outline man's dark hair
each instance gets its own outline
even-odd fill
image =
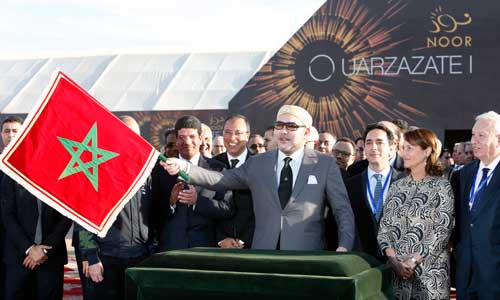
[[[404,134],[405,132],[409,130],[409,126],[408,122],[401,119],[396,119],[390,122],[392,123],[399,127],[401,132]]]
[[[15,116],[9,116],[3,120],[1,126],[3,129],[3,125],[7,123],[17,123],[22,124],[23,122],[22,118]]]
[[[191,115],[187,115],[182,117],[177,120],[174,127],[175,129],[176,136],[178,136],[178,132],[180,129],[187,128],[196,129],[199,135],[201,135],[201,121],[196,117]]]
[[[245,124],[246,124],[247,132],[251,133],[250,127],[250,123],[247,117],[241,114],[234,114],[225,119],[223,127],[225,127],[226,123],[231,120],[236,119],[240,119],[244,120]]]
[[[392,145],[394,141],[394,134],[392,130],[381,124],[377,123],[373,124],[371,124],[367,126],[364,133],[363,138],[365,141],[366,143],[366,137],[370,131],[377,129],[384,131],[387,135],[387,140],[388,138],[389,145]]]
[[[173,129],[167,129],[164,134],[164,139],[166,144],[166,141],[169,135],[174,134],[175,134],[175,130]]]
[[[337,136],[334,134],[330,132],[325,130],[322,130],[317,133],[319,134],[329,134],[335,139],[337,139]]]
[[[353,146],[354,151],[356,150],[356,146],[352,140],[352,139],[345,137],[341,137],[336,140],[335,144],[337,144],[341,142],[345,142],[351,144],[352,148]]]
[[[356,145],[357,143],[357,142],[361,140],[363,141],[366,140],[362,137],[357,137],[359,138],[356,138],[354,142],[355,142]]]

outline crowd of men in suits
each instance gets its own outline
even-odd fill
[[[105,237],[100,238],[75,224],[73,230],[73,242],[82,284],[84,299],[124,299],[124,269],[135,265],[155,252],[196,247],[246,248],[288,250],[302,250],[363,251],[385,261],[377,242],[377,231],[385,195],[372,175],[379,174],[388,185],[406,175],[401,150],[404,132],[411,129],[403,120],[383,121],[367,126],[362,137],[354,140],[314,129],[311,116],[301,107],[286,104],[279,110],[274,123],[262,136],[251,131],[249,119],[239,114],[226,118],[221,135],[213,137],[210,128],[193,116],[186,116],[177,120],[174,128],[166,131],[162,152],[172,160],[156,164],[149,179],[124,208]],[[444,148],[440,157],[455,190],[456,227],[450,249],[457,249],[457,287],[460,299],[500,299],[500,251],[500,170],[497,166],[500,156],[500,115],[491,112],[490,122],[476,121],[471,142],[457,143],[452,151]],[[68,261],[64,239],[71,225],[70,221],[33,196],[7,176],[3,176],[0,191],[0,252],[2,260],[0,267],[0,299],[62,299],[63,267]],[[472,217],[468,209],[471,187],[475,186],[477,192],[478,172],[485,168],[491,168],[489,183],[482,188],[488,207]],[[2,140],[5,147],[23,124],[21,119],[10,117],[2,122]],[[121,120],[140,135],[139,126],[133,118],[124,115]],[[176,174],[181,169],[189,174],[189,182],[179,181]],[[373,202],[373,197],[382,199],[381,203]],[[487,152],[476,159],[473,154]]]

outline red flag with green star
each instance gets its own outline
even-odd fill
[[[90,231],[103,237],[124,205],[142,186],[154,165],[159,154],[151,145],[138,135],[62,72],[57,72],[46,91],[28,116],[20,132],[4,151],[0,157],[0,169],[41,200]]]

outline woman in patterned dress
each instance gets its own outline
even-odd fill
[[[396,299],[409,299],[413,300],[428,299],[449,299],[450,282],[449,254],[447,246],[454,223],[453,212],[454,201],[451,187],[448,181],[442,178],[442,170],[438,164],[438,148],[436,135],[430,130],[421,128],[407,132],[404,136],[403,158],[405,167],[409,172],[409,176],[399,180],[392,184],[388,192],[378,235],[378,242],[389,263],[395,272],[394,289]]]

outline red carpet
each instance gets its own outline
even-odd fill
[[[74,256],[72,256],[72,253],[69,253],[68,258],[68,264],[64,268],[64,291],[63,300],[82,300],[82,291],[76,263]]]

